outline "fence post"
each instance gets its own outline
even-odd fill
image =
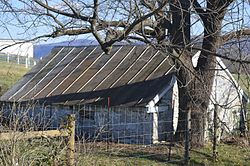
[[[27,60],[28,62],[27,63],[29,68],[31,66],[30,57],[28,56],[27,55]]]
[[[67,125],[68,132],[67,147],[68,145],[67,150],[67,165],[70,166],[74,166],[75,164],[75,114],[72,114],[68,116],[68,120]]]
[[[7,54],[7,63],[11,62],[10,61],[10,56],[8,52]]]
[[[25,60],[25,68],[28,68],[28,57],[26,57]]]
[[[190,138],[191,128],[191,110],[189,107],[186,114],[186,122],[185,137],[185,148],[184,159],[185,165],[189,165],[190,153],[190,140],[191,136]]]
[[[218,128],[217,117],[218,104],[215,104],[214,106],[214,110],[213,125],[214,129],[213,140],[213,160],[216,161],[217,159],[217,153],[218,155],[217,148],[217,132]]]
[[[105,136],[107,136],[106,140],[107,138],[106,142],[107,140],[107,145],[106,149],[108,152],[109,149],[110,144],[109,146],[110,143],[110,139],[109,141],[110,137],[109,138],[110,134],[110,129],[109,122],[109,118],[110,114],[109,116],[110,112],[110,97],[108,97],[108,107],[107,120],[107,135]]]
[[[20,62],[20,57],[18,53],[17,58],[17,63],[19,66]]]

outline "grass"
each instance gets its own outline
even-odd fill
[[[0,62],[0,96],[4,94],[7,90],[25,74],[29,69],[25,68],[25,65],[18,64],[14,63]]]
[[[217,166],[226,165],[233,165],[246,166],[250,165],[250,147],[245,146],[234,145],[220,144],[218,147],[218,160],[215,162],[213,161],[212,156],[212,145],[208,145],[203,148],[198,149],[194,149],[191,154],[191,163],[194,165],[213,165]]]
[[[0,165],[6,166],[9,165],[17,165],[12,163],[18,163],[18,165],[26,166],[26,165],[35,166],[37,165],[42,166],[49,165],[53,165],[53,163],[57,163],[59,165],[65,165],[66,161],[65,160],[66,152],[65,154],[66,148],[65,142],[64,140],[60,138],[56,139],[38,138],[25,140],[15,140],[14,138],[7,141],[1,141],[0,150]]]
[[[90,166],[94,165],[99,166],[131,166],[129,165],[148,166],[183,165],[181,162],[183,158],[183,152],[184,148],[180,146],[173,147],[173,150],[171,156],[171,162],[168,162],[168,148],[166,145],[150,146],[119,144],[110,144],[110,147],[107,152],[106,143],[100,142],[91,143],[76,143],[76,161],[78,166]],[[67,149],[65,139],[61,138],[40,138],[42,139],[21,140],[14,143],[15,144],[14,153],[13,153],[13,141],[1,141],[0,152],[0,162],[2,166],[12,161],[13,154],[20,165],[66,165],[66,151]],[[204,166],[208,166],[212,165],[217,166],[229,165],[248,166],[250,163],[250,148],[242,146],[236,145],[220,144],[218,147],[218,160],[214,162],[212,158],[212,145],[209,144],[202,148],[193,148],[191,151],[190,165]]]
[[[182,165],[183,153],[184,148],[179,146],[174,148],[171,156],[171,160],[172,161],[168,162],[168,152],[167,147],[162,146],[156,147],[152,146],[143,148],[135,148],[135,145],[124,145],[125,147],[123,149],[121,144],[119,149],[115,145],[110,147],[114,149],[108,152],[102,151],[97,152],[92,149],[92,151],[86,155],[80,154],[79,165],[108,165],[115,165],[119,166],[134,165],[149,165],[153,166],[174,165]],[[208,166],[212,165],[216,166],[231,165],[247,166],[250,165],[250,148],[245,146],[222,144],[218,145],[218,160],[213,162],[212,153],[212,144],[208,144],[202,148],[196,148],[192,149],[190,155],[191,159],[190,161],[190,165],[195,165],[199,166],[208,165]]]
[[[169,165],[168,160],[168,147],[164,145],[162,146],[145,146],[139,145],[117,144],[111,144],[109,149],[110,150],[106,151],[106,146],[105,144],[99,145],[102,143],[97,143],[94,148],[91,148],[90,153],[80,153],[79,156],[79,162],[78,160],[79,165],[84,165],[88,166],[95,165],[103,165],[107,166],[112,165],[122,166],[131,165],[147,165],[154,166]],[[179,154],[179,152],[177,152],[178,148],[175,148],[174,154],[172,154],[172,160],[180,160],[181,158]]]

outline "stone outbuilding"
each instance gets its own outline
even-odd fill
[[[178,123],[179,106],[178,83],[175,74],[175,65],[171,63],[169,54],[156,50],[152,47],[144,45],[130,45],[128,46],[114,46],[109,55],[105,54],[99,46],[77,47],[55,47],[50,54],[34,67],[6,93],[0,99],[3,102],[26,102],[30,101],[37,102],[47,105],[61,105],[61,106],[50,110],[49,113],[45,113],[48,119],[53,119],[51,125],[55,126],[59,126],[58,119],[68,113],[75,112],[78,118],[78,126],[77,133],[86,137],[91,138],[95,137],[102,129],[106,131],[99,135],[102,139],[109,130],[109,137],[114,141],[125,143],[148,144],[164,141],[169,141],[176,131]],[[214,80],[213,89],[211,96],[211,102],[208,112],[209,117],[208,119],[206,136],[208,136],[211,125],[212,112],[214,103],[221,105],[220,110],[219,117],[223,125],[227,126],[221,134],[234,132],[242,125],[246,111],[245,106],[248,100],[247,97],[234,79],[221,60],[217,57],[217,69]],[[195,58],[199,53],[194,56],[194,64]],[[35,112],[39,112],[38,108]]]

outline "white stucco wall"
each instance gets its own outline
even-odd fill
[[[33,43],[29,42],[14,45],[13,44],[15,44],[17,42],[22,42],[22,40],[1,40],[0,38],[0,49],[1,51],[0,52],[2,52],[6,54],[13,54],[21,56],[24,56],[33,57]],[[3,48],[5,47],[10,45],[13,45],[14,46],[9,47],[4,49]],[[1,50],[2,48],[3,50]]]
[[[158,104],[154,105],[154,109],[150,109],[151,111],[154,110],[154,112],[148,112],[153,114],[153,142],[155,143],[165,141],[169,141],[172,139],[173,135],[176,131],[178,123],[179,106],[178,87],[177,81],[175,77],[173,77],[171,81],[170,85],[163,90],[163,93],[158,94],[159,98],[159,101],[155,102]]]
[[[228,133],[232,133],[239,129],[240,121],[240,115],[243,108],[242,98],[243,96],[243,91],[233,77],[230,72],[219,57],[216,57],[217,64],[213,83],[212,92],[210,98],[210,103],[208,107],[207,118],[207,129],[205,132],[205,138],[209,139],[209,137],[213,131],[213,122],[214,104],[218,104],[218,110],[217,112],[219,120],[219,129],[220,127],[219,134],[219,139]],[[199,58],[201,52],[199,50],[192,58],[192,62],[194,67],[196,67],[198,62],[198,58]]]
[[[179,112],[179,94],[178,85],[177,81],[176,81],[173,87],[172,99],[172,103],[173,117],[173,126],[174,132],[176,132],[178,124]]]
[[[213,121],[212,120],[213,118],[214,104],[218,104],[218,108],[217,112],[219,120],[219,126],[220,130],[219,132],[222,137],[228,133],[230,133],[234,132],[239,129],[240,115],[242,108],[243,105],[242,100],[242,91],[239,86],[230,73],[226,68],[219,58],[217,58],[218,64],[216,69],[215,76],[212,89],[211,100],[208,111],[209,118],[208,121],[208,128],[213,126],[212,125]]]

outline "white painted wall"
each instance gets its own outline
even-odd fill
[[[208,111],[208,113],[210,120],[208,120],[208,127],[212,128],[213,118],[214,104],[219,104],[217,112],[219,119],[219,127],[222,129],[219,131],[220,135],[219,137],[222,137],[228,133],[231,133],[239,129],[240,115],[243,106],[242,99],[242,91],[241,89],[231,74],[226,68],[222,62],[218,57],[217,59],[218,65],[217,65],[212,89],[211,100]]]
[[[174,132],[176,132],[178,124],[179,110],[179,93],[177,80],[174,84],[173,89],[172,97],[172,101],[173,117],[173,128]]]
[[[157,144],[159,140],[158,131],[158,114],[159,116],[158,112],[154,112],[152,113],[153,115],[153,127],[152,134],[152,138],[154,145],[156,142]]]
[[[179,105],[178,84],[175,76],[173,76],[169,85],[160,93],[148,104],[148,113],[152,113],[153,115],[153,143],[155,143],[165,141],[170,141],[172,136],[176,131],[178,123]]]
[[[208,107],[208,117],[206,127],[207,125],[207,129],[205,133],[205,138],[209,139],[209,132],[213,130],[213,122],[214,104],[218,104],[219,106],[218,108],[219,126],[222,129],[219,131],[220,135],[219,138],[226,134],[227,133],[231,133],[239,129],[240,119],[240,115],[243,108],[242,98],[244,94],[243,95],[243,91],[235,80],[230,72],[219,57],[216,57],[217,64],[213,83],[212,92],[210,98],[211,99],[210,103]],[[198,62],[198,58],[199,58],[201,52],[199,50],[192,58],[192,62],[194,67],[196,67]]]
[[[1,40],[0,38],[0,52],[2,52],[6,54],[13,54],[21,56],[33,57],[33,43],[30,42],[19,44],[14,45],[12,44],[15,44],[17,42],[22,42],[22,40]],[[10,46],[8,45],[12,45],[14,46],[9,47],[5,49],[4,49],[3,48],[7,46]],[[1,49],[3,49],[2,51]]]

